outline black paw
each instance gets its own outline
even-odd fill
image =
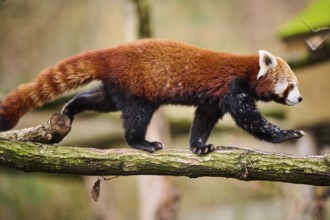
[[[283,131],[281,135],[276,138],[275,137],[274,143],[280,143],[285,141],[298,139],[305,135],[305,132],[301,130],[287,130]]]
[[[214,151],[215,150],[215,146],[212,144],[206,144],[208,145],[196,146],[190,147],[190,150],[195,154],[200,156],[201,155],[205,155]]]
[[[145,142],[138,144],[130,144],[131,147],[137,149],[145,151],[152,153],[158,150],[160,150],[164,148],[164,145],[162,143],[158,142],[149,142],[145,141]]]

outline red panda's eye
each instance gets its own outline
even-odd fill
[[[294,85],[293,84],[289,84],[289,89],[292,90],[294,89]]]

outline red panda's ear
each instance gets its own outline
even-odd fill
[[[271,69],[276,67],[277,65],[277,61],[275,56],[274,56],[270,53],[264,50],[259,50],[259,66],[260,68],[257,77],[257,79],[259,79],[263,76]]]

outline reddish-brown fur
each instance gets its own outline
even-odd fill
[[[241,56],[216,52],[171,41],[151,40],[145,40],[127,44],[105,51],[104,55],[106,62],[106,70],[105,75],[101,78],[121,86],[121,88],[131,94],[146,97],[150,102],[157,101],[160,97],[164,98],[186,93],[205,93],[211,96],[223,96],[227,91],[228,82],[238,77],[256,81],[256,75],[259,69],[258,56]],[[223,86],[219,91],[219,85]],[[143,60],[139,59],[143,55]]]
[[[7,130],[15,125],[21,116],[30,109],[41,105],[52,100],[61,94],[85,84],[93,80],[100,80],[116,85],[121,92],[145,98],[152,103],[157,103],[161,100],[178,99],[189,94],[196,94],[201,93],[211,97],[222,97],[228,90],[229,83],[237,78],[245,79],[255,86],[258,94],[273,92],[271,86],[273,79],[268,75],[257,81],[257,76],[259,65],[258,55],[246,56],[241,56],[225,53],[221,53],[184,44],[172,41],[148,39],[121,45],[114,48],[85,53],[71,57],[41,72],[33,82],[19,86],[16,90],[9,94],[7,98],[0,104],[0,116],[6,117]]]

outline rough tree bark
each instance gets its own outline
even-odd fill
[[[14,168],[28,172],[44,172],[83,175],[118,175],[122,176],[133,175],[160,175],[185,176],[193,178],[207,176],[233,178],[246,181],[255,180],[272,181],[316,185],[330,185],[330,155],[316,156],[296,156],[285,154],[270,153],[243,148],[233,147],[218,147],[217,151],[202,157],[197,156],[186,150],[162,150],[155,153],[149,153],[132,149],[116,149],[104,150],[89,148],[83,148],[59,146],[21,142],[0,139],[0,165]]]
[[[26,141],[51,144],[55,143],[59,143],[71,130],[71,124],[70,119],[66,116],[58,113],[54,113],[47,122],[40,125],[34,126],[36,127],[27,128],[19,130],[12,130],[0,133],[0,138],[10,139],[20,141]]]

